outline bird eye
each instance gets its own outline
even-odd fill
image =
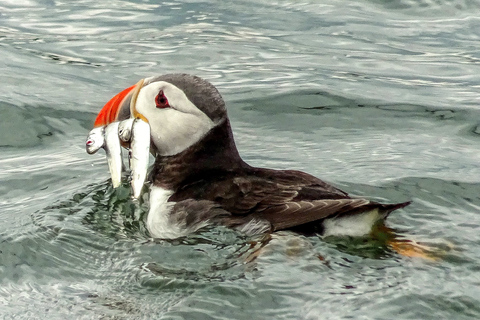
[[[155,99],[156,107],[159,108],[166,108],[170,107],[169,104],[168,100],[164,94],[163,90],[161,90],[158,94]]]

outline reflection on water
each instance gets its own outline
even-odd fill
[[[27,299],[38,299],[39,290],[45,295],[61,294],[67,299],[85,298],[99,312],[139,316],[162,296],[162,309],[171,310],[173,316],[200,307],[202,316],[211,312],[212,304],[220,307],[220,301],[230,295],[231,307],[240,308],[244,299],[254,299],[257,313],[261,311],[264,304],[276,309],[280,306],[272,299],[276,292],[289,292],[280,303],[294,306],[290,296],[309,301],[320,292],[324,303],[336,302],[338,295],[368,296],[375,297],[386,290],[392,293],[406,289],[405,279],[413,279],[428,268],[438,269],[447,263],[457,267],[471,263],[459,249],[465,250],[459,243],[458,235],[426,229],[432,219],[443,225],[451,224],[447,217],[421,207],[423,201],[437,208],[441,206],[446,194],[438,190],[467,190],[462,197],[449,197],[450,205],[460,207],[467,197],[470,203],[480,203],[480,199],[471,186],[455,183],[450,188],[447,182],[411,178],[407,181],[379,188],[359,185],[342,186],[352,190],[375,194],[381,197],[396,197],[395,192],[415,196],[423,200],[392,215],[393,224],[402,226],[403,231],[378,226],[371,236],[363,238],[331,238],[323,239],[313,236],[306,237],[292,232],[280,232],[269,237],[249,238],[225,228],[210,228],[183,238],[171,240],[150,240],[143,222],[147,210],[148,194],[138,203],[131,200],[127,181],[118,189],[114,190],[109,182],[88,186],[83,191],[34,213],[31,218],[35,229],[17,238],[3,239],[2,264],[8,272],[1,277],[10,284],[2,290],[4,295],[12,296],[7,301],[26,291],[14,283],[27,283],[32,280],[42,288],[27,295]],[[423,240],[425,255],[417,262],[422,266],[419,271],[415,263],[405,265],[405,255],[399,254],[392,241],[411,244],[409,238]],[[108,286],[111,290],[124,292],[118,296],[109,296],[98,285]],[[63,280],[55,286],[57,294],[47,287],[59,277]],[[472,225],[460,223],[464,233]],[[63,283],[83,279],[79,285]],[[141,291],[143,299],[139,301],[133,297]],[[425,227],[417,229],[418,222],[423,220]],[[293,310],[286,310],[291,316],[298,315]],[[78,315],[84,310],[79,302]],[[208,298],[202,298],[205,292],[209,293]],[[317,302],[311,309],[319,307]]]
[[[166,3],[133,0],[60,2],[0,0],[0,43],[2,82],[0,89],[0,208],[0,315],[4,318],[75,318],[130,319],[135,318],[238,319],[443,318],[466,319],[480,318],[477,272],[480,258],[477,216],[480,208],[478,90],[480,84],[477,1],[436,1],[288,1],[173,1]],[[148,208],[148,195],[138,203],[131,201],[127,181],[119,190],[112,190],[103,153],[88,157],[84,149],[85,138],[100,107],[116,93],[147,76],[172,72],[194,73],[214,82],[226,100],[239,151],[250,164],[263,167],[299,169],[329,181],[351,194],[388,202],[413,200],[413,204],[391,215],[384,228],[380,226],[372,236],[359,239],[327,239],[284,232],[266,238],[249,238],[225,228],[210,228],[184,238],[166,241],[150,239],[143,222]],[[422,245],[435,260],[405,257],[390,244],[391,239],[404,243]]]

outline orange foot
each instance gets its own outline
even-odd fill
[[[437,261],[441,260],[441,257],[446,254],[446,251],[435,247],[417,243],[414,240],[404,239],[402,237],[395,233],[394,229],[389,228],[383,225],[378,227],[377,232],[374,232],[373,236],[377,238],[381,238],[385,241],[384,243],[391,249],[401,255],[406,257],[421,258],[431,261]]]
[[[434,248],[419,244],[411,240],[394,239],[387,241],[387,245],[393,250],[403,256],[410,257],[421,258],[432,261],[436,261],[441,260],[439,256],[441,253],[434,249]]]

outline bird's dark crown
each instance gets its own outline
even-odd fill
[[[184,92],[187,97],[194,105],[208,116],[214,123],[218,123],[227,117],[227,113],[224,100],[216,88],[209,82],[197,76],[186,74],[167,74],[149,79],[144,84],[144,86],[157,81],[164,81],[173,84]]]

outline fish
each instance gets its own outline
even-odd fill
[[[150,125],[142,119],[138,118],[134,120],[131,132],[131,141],[130,148],[131,146],[130,157],[131,181],[131,185],[133,193],[132,198],[134,199],[138,199],[140,195],[146,179],[149,160],[150,148]]]
[[[91,130],[88,135],[86,141],[86,152],[89,154],[93,154],[97,152],[100,148],[104,147],[105,143],[104,134],[105,127],[103,126],[101,127],[97,127]]]
[[[121,184],[122,169],[123,165],[122,159],[121,142],[130,142],[130,161],[132,194],[133,199],[138,199],[141,193],[147,174],[150,150],[150,128],[149,123],[139,118],[131,118],[120,122],[113,122],[106,126],[98,127],[91,130],[86,141],[86,149],[88,154],[95,154],[101,147],[105,150],[113,187],[118,188]]]
[[[119,122],[114,122],[106,126],[105,130],[104,141],[105,139],[104,147],[106,154],[109,169],[111,176],[112,184],[114,188],[118,188],[121,184],[122,170],[123,164],[122,159],[122,155],[121,146],[119,138]]]
[[[124,142],[129,142],[131,138],[132,128],[135,119],[131,118],[120,122],[118,129],[118,135],[120,139]]]
[[[105,150],[113,187],[116,188],[120,186],[121,182],[122,166],[123,164],[122,159],[120,142],[118,136],[118,128],[119,124],[117,121],[106,126],[96,127],[90,131],[86,141],[86,150],[88,154],[93,154],[102,148]]]

